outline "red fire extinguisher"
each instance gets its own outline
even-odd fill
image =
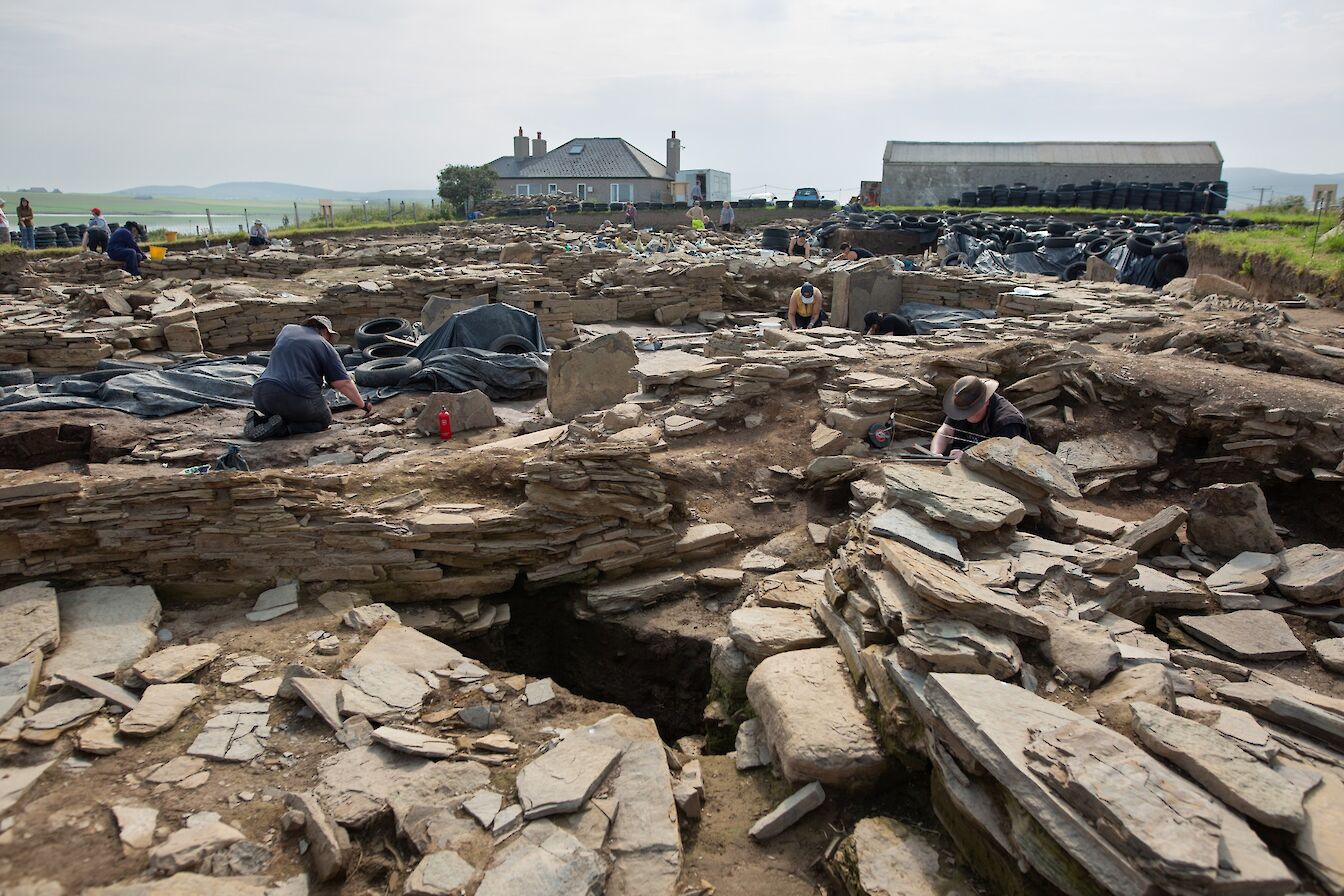
[[[439,433],[442,440],[447,440],[452,438],[452,428],[450,415],[445,406],[441,410],[438,416],[439,426]]]

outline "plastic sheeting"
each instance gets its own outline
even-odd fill
[[[546,345],[541,327],[536,315],[505,303],[497,303],[465,310],[452,315],[408,354],[424,361],[442,349],[463,347],[489,350],[496,340],[505,335],[521,336],[542,351]]]
[[[461,392],[477,389],[493,400],[514,400],[532,397],[545,390],[548,376],[548,363],[538,353],[516,354],[497,353],[469,347],[441,349],[424,361],[423,369],[409,378],[404,387],[395,391],[418,390],[450,392]],[[383,396],[395,393],[391,390],[384,390]]]
[[[895,311],[909,320],[914,327],[917,335],[926,335],[937,330],[948,329],[955,329],[968,320],[991,319],[995,317],[992,311],[978,309],[958,308],[922,303],[905,303]]]
[[[245,363],[239,358],[187,362],[167,368],[103,366],[87,373],[66,375],[9,390],[0,399],[0,411],[35,411],[83,408],[109,408],[144,417],[161,417],[207,405],[218,407],[251,407],[252,387],[263,368]]]

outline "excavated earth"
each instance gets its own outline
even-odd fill
[[[131,282],[93,258],[49,261],[0,272],[0,359],[47,379],[114,359],[162,365],[263,351],[278,324],[325,312],[344,330],[385,313],[429,321],[485,300],[534,311],[553,353],[584,372],[525,398],[492,402],[494,422],[441,441],[416,429],[426,392],[388,396],[368,420],[340,410],[328,432],[256,444],[240,439],[244,409],[209,406],[149,419],[99,407],[0,413],[0,893],[770,894],[1344,894],[1344,360],[1344,316],[1330,296],[1269,301],[1220,278],[1193,276],[1159,292],[1116,284],[992,278],[955,272],[763,257],[747,239],[716,235],[697,247],[664,233],[654,255],[631,255],[634,238],[489,225],[410,236],[332,240],[246,256],[185,252]],[[942,390],[965,372],[991,377],[1028,414],[1036,446],[993,439],[948,465],[917,459],[938,423]],[[993,313],[914,337],[862,337],[847,325],[905,301]],[[777,312],[804,278],[824,289],[833,325],[803,334],[779,329]],[[237,444],[252,470],[182,474]],[[863,433],[891,415],[895,445],[875,451]],[[632,352],[621,334],[662,345]]]

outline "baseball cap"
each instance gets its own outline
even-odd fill
[[[309,316],[304,322],[304,325],[315,324],[322,326],[325,329],[335,338],[339,338],[339,333],[337,333],[328,317],[319,315]]]
[[[91,213],[96,216],[101,214],[101,209],[96,207],[91,209]]]
[[[813,285],[809,282],[804,282],[801,287],[801,294],[805,297],[809,297],[813,295],[814,291]]]
[[[959,421],[968,419],[981,409],[995,393],[1000,383],[992,379],[982,379],[974,374],[960,377],[944,395],[943,406],[946,416]]]

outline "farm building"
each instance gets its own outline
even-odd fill
[[[1181,142],[1033,142],[1011,143],[888,141],[884,155],[881,201],[884,205],[936,205],[984,187],[1024,185],[1052,191],[1065,184],[1089,184],[1094,181],[1118,183],[1195,183],[1220,181],[1223,157],[1213,141]]]

